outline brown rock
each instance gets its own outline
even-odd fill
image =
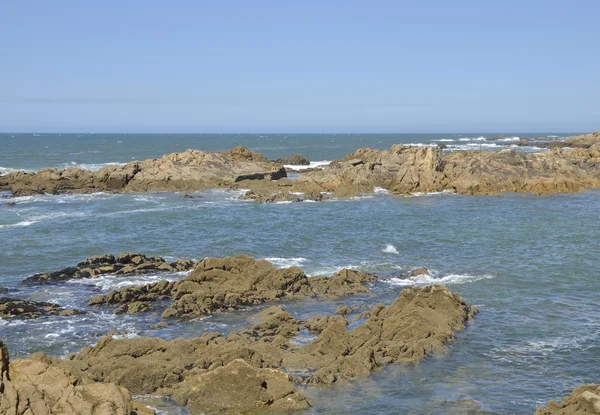
[[[335,311],[336,314],[343,315],[351,314],[353,311],[349,306],[341,305],[343,306],[339,306]]]
[[[300,154],[293,155],[295,156],[284,158],[279,158],[274,161],[275,163],[285,165],[300,165],[305,166],[310,165],[310,161],[304,157]]]
[[[427,268],[423,267],[419,267],[410,271],[407,276],[409,278],[415,277],[421,275],[430,275],[430,274]]]
[[[307,399],[298,392],[289,375],[277,369],[260,369],[252,366],[241,359],[235,359],[226,365],[207,372],[187,378],[179,387],[173,397],[176,402],[186,405],[191,409],[197,411],[219,411],[235,409],[237,411],[272,411],[283,412],[306,409],[310,407]]]
[[[310,283],[313,290],[317,295],[326,298],[335,298],[345,296],[372,292],[364,284],[369,282],[373,282],[377,279],[373,275],[349,269],[343,269],[329,277],[317,276],[310,278]]]
[[[600,414],[600,385],[589,384],[575,388],[570,395],[564,397],[560,403],[555,401],[550,401],[545,408],[538,408],[535,413],[535,415],[557,415]]]
[[[84,313],[78,310],[64,309],[56,304],[44,302],[40,302],[3,297],[0,297],[0,318],[23,318],[28,319],[51,315],[69,316]]]

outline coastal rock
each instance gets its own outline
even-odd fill
[[[274,192],[267,190],[262,190],[252,191],[252,190],[239,197],[240,199],[253,200],[262,203],[276,203],[289,202],[287,203],[301,202],[302,200],[298,195],[293,193],[287,192],[278,191]]]
[[[10,362],[7,349],[0,339],[0,413],[10,415],[30,415],[73,414],[118,415],[151,414],[155,412],[137,407],[135,412],[130,393],[124,388],[111,383],[83,383],[70,372],[67,365],[62,364],[58,359],[52,359],[40,352],[27,359],[20,359]]]
[[[286,177],[285,169],[279,164],[272,163],[259,153],[254,153],[242,146],[223,152],[205,152],[198,150],[188,150],[184,152],[168,154],[159,158],[133,162],[122,165],[109,165],[96,172],[70,167],[64,170],[50,169],[43,169],[37,172],[15,172],[0,176],[0,190],[9,190],[15,196],[35,194],[44,194],[106,192],[146,192],[169,191],[195,191],[213,187],[229,187],[238,182],[246,180],[275,180]]]
[[[296,165],[306,166],[310,165],[310,161],[304,157],[300,154],[296,154],[296,155],[289,157],[283,158],[279,158],[274,161],[275,163],[285,165],[291,165],[298,166]]]
[[[306,409],[310,407],[306,398],[298,392],[290,376],[278,369],[261,369],[251,366],[242,359],[235,359],[226,365],[205,373],[190,377],[180,384],[177,391],[173,397],[175,401],[197,412],[233,410],[240,411],[270,411],[285,412]]]
[[[105,295],[97,295],[91,298],[87,305],[94,306],[106,304],[125,305],[135,302],[145,303],[155,301],[173,299],[174,301],[162,314],[163,318],[184,317],[194,317],[207,314],[227,312],[268,302],[280,301],[284,299],[313,297],[330,298],[371,293],[365,284],[376,280],[373,275],[345,269],[329,277],[323,276],[309,277],[298,267],[279,269],[267,260],[254,258],[244,255],[239,255],[234,257],[214,258],[205,258],[183,280],[172,282],[164,280],[149,284],[112,290]],[[118,308],[119,312],[145,311],[147,304],[132,308],[125,306]]]
[[[69,316],[84,313],[78,310],[64,309],[56,304],[45,302],[39,302],[12,298],[4,297],[0,297],[0,318],[16,318],[14,317],[29,319],[52,315],[55,316]]]
[[[545,408],[538,408],[534,415],[559,415],[600,414],[600,385],[593,384],[576,387],[570,395],[564,397],[561,402],[550,401]]]
[[[410,271],[407,275],[408,278],[417,277],[415,276],[424,275],[430,275],[430,274],[427,268],[423,267],[419,267]]]
[[[36,274],[23,280],[22,285],[37,285],[61,282],[74,279],[93,278],[108,274],[114,274],[118,276],[149,273],[154,272],[178,272],[191,269],[196,263],[191,260],[179,259],[170,263],[159,257],[148,257],[139,253],[120,253],[117,258],[111,254],[93,256],[81,261],[74,267],[70,267],[54,272]]]
[[[397,300],[390,306],[378,305],[373,308],[367,321],[352,330],[347,330],[347,321],[341,316],[319,316],[306,321],[297,321],[287,312],[277,307],[263,310],[257,318],[258,323],[248,330],[230,334],[226,337],[218,333],[209,333],[197,338],[166,341],[154,338],[115,339],[109,336],[104,337],[94,346],[85,348],[67,362],[75,375],[94,381],[113,382],[126,388],[135,394],[172,395],[188,403],[193,385],[208,379],[220,382],[217,378],[203,376],[238,359],[243,359],[245,364],[237,363],[246,374],[246,364],[258,369],[285,369],[304,374],[295,378],[301,382],[330,384],[340,380],[369,375],[371,371],[393,362],[416,362],[433,352],[442,349],[476,312],[456,294],[441,286],[431,286],[422,288],[408,288],[403,290]],[[303,346],[298,346],[291,342],[303,327],[320,334],[315,340]],[[278,373],[287,389],[290,384]],[[254,376],[262,377],[265,372],[257,371]],[[234,374],[229,366],[226,378]],[[205,392],[198,392],[202,397]]]

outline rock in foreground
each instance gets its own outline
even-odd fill
[[[8,350],[0,339],[0,414],[17,415],[85,414],[96,415],[147,415],[155,413],[145,408],[134,406],[132,402],[130,393],[124,388],[111,383],[83,383],[70,372],[68,368],[57,360],[49,358],[42,353],[36,354],[27,359],[19,359],[9,363]]]
[[[600,385],[586,385],[575,388],[570,395],[564,397],[560,403],[555,401],[550,401],[545,408],[539,408],[536,410],[535,415],[585,415],[600,414]]]
[[[179,259],[173,262],[168,262],[162,258],[158,257],[149,257],[140,253],[121,253],[116,258],[113,254],[100,255],[94,256],[83,260],[74,267],[70,267],[57,271],[49,273],[40,273],[27,278],[21,283],[24,285],[37,285],[62,282],[73,279],[94,278],[107,274],[113,274],[120,276],[158,272],[176,272],[189,270],[195,265],[195,261],[189,260]]]

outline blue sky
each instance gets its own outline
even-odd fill
[[[46,1],[25,0],[0,2],[0,131],[22,132],[357,132],[586,131],[600,128],[600,0],[449,1],[443,0],[405,1],[259,1]]]

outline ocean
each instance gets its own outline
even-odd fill
[[[94,343],[111,328],[123,332],[122,336],[195,337],[206,331],[228,332],[246,327],[256,308],[149,328],[161,318],[157,312],[134,315],[114,315],[111,308],[89,308],[86,304],[91,296],[119,287],[163,279],[165,274],[75,281],[46,287],[22,287],[18,283],[31,274],[62,269],[92,255],[132,251],[169,258],[195,258],[247,254],[272,261],[279,267],[298,265],[311,275],[329,274],[347,266],[377,274],[382,279],[373,286],[374,296],[365,295],[333,301],[284,303],[285,308],[299,319],[334,311],[340,304],[390,304],[408,282],[397,276],[421,265],[431,270],[432,277],[419,276],[412,284],[443,283],[481,310],[472,323],[450,343],[448,349],[414,365],[391,365],[369,377],[334,387],[301,387],[313,406],[309,413],[370,414],[406,413],[425,414],[530,414],[551,399],[558,399],[583,383],[600,383],[600,337],[600,249],[596,241],[600,232],[600,190],[547,197],[508,194],[500,196],[462,196],[449,193],[396,197],[380,192],[364,197],[318,203],[262,204],[237,199],[242,192],[218,189],[197,193],[190,200],[177,193],[135,194],[40,195],[14,198],[15,206],[0,206],[0,285],[13,297],[55,302],[65,307],[90,311],[84,315],[23,320],[0,320],[0,334],[14,359],[38,351],[62,357]],[[434,145],[444,142],[452,152],[470,148],[490,150],[512,144],[520,137],[563,137],[572,134],[550,133],[537,134],[183,134],[0,134],[0,172],[70,166],[97,169],[108,163],[124,163],[191,148],[213,151],[244,145],[273,159],[300,153],[313,162],[325,162],[343,157],[361,147],[387,148],[394,144]],[[167,400],[146,398],[163,413],[185,415],[186,411]],[[170,280],[183,279],[185,272],[165,275]]]

